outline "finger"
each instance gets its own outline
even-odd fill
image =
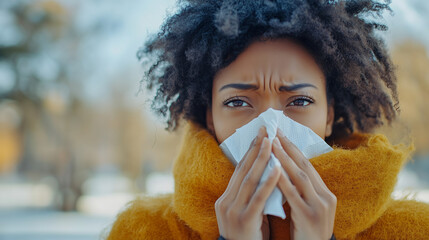
[[[265,137],[262,144],[258,155],[251,168],[244,178],[239,189],[237,197],[237,201],[236,201],[239,205],[248,203],[251,197],[254,193],[259,182],[263,172],[269,160],[271,151],[271,144],[269,140]]]
[[[298,167],[292,159],[287,154],[280,145],[278,138],[276,137],[273,142],[273,151],[274,155],[278,158],[282,166],[286,171],[286,172],[290,177],[294,184],[297,188],[299,192],[303,194],[304,198],[309,202],[317,198],[317,195],[311,182],[308,175],[304,171]]]
[[[266,181],[259,187],[257,189],[255,193],[252,197],[245,211],[249,218],[256,216],[255,215],[261,214],[265,206],[267,200],[270,195],[273,191],[276,186],[280,176],[280,171],[279,167],[274,167]]]
[[[226,199],[231,201],[235,199],[243,179],[246,175],[253,164],[255,160],[259,153],[262,143],[264,136],[267,135],[265,127],[261,127],[258,132],[258,134],[251,145],[243,158],[236,167],[225,192],[223,195]]]
[[[310,209],[306,202],[303,200],[295,186],[293,185],[287,176],[284,170],[282,170],[277,185],[285,197],[291,208],[292,208],[299,213],[303,213],[307,215],[307,217],[310,212]]]
[[[299,167],[309,176],[310,180],[315,188],[316,192],[320,194],[328,189],[326,185],[322,179],[317,171],[311,163],[295,145],[284,135],[279,128],[277,132],[277,136],[281,144],[281,145],[285,151],[296,164]]]

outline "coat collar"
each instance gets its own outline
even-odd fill
[[[408,158],[412,148],[401,145],[392,146],[385,136],[379,134],[373,135],[355,134],[340,145],[334,147],[333,151],[310,160],[328,187],[337,196],[337,205],[334,232],[337,237],[344,238],[353,236],[367,228],[377,220],[388,206],[391,200],[390,196],[396,183],[398,173]],[[214,207],[215,201],[223,194],[234,171],[234,167],[220,149],[216,140],[204,127],[192,122],[188,122],[180,154],[174,163],[173,172],[175,183],[175,191],[173,199],[173,209],[188,226],[199,233],[202,239],[216,239],[219,233]],[[290,208],[286,201],[284,208],[287,216],[285,220],[275,217],[269,216],[270,223],[271,239],[289,239]]]

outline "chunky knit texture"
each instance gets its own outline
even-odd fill
[[[337,239],[429,239],[429,204],[411,200],[393,200],[390,196],[397,180],[397,174],[406,162],[412,148],[401,145],[392,146],[384,135],[355,135],[335,147],[333,151],[310,160],[328,187],[337,196],[337,205],[334,232]],[[222,152],[213,136],[206,130],[197,124],[189,122],[180,154],[174,163],[175,193],[154,197],[141,197],[130,203],[126,210],[119,215],[110,232],[109,239],[216,239],[219,235],[214,206],[215,202],[223,193],[235,168]],[[269,216],[271,239],[290,239],[290,207],[286,201],[284,208],[287,216],[285,220],[275,217]]]

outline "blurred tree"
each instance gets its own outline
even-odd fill
[[[429,126],[429,108],[427,103],[429,102],[429,59],[427,49],[420,43],[409,40],[395,46],[392,51],[392,57],[394,62],[397,67],[398,85],[398,89],[400,101],[401,114],[401,118],[411,130],[411,134],[414,140],[416,147],[417,154],[424,155],[429,154]]]
[[[3,101],[0,105],[0,174],[10,171],[11,169],[18,160],[20,152],[21,152],[19,136],[18,137],[17,129],[20,120],[18,114],[16,107],[12,102],[8,101]]]
[[[75,156],[70,138],[64,133],[73,119],[73,115],[81,108],[82,102],[78,93],[79,82],[69,76],[68,62],[70,59],[63,55],[73,55],[65,52],[62,56],[60,51],[73,51],[73,47],[68,49],[63,46],[72,46],[85,36],[74,28],[68,10],[56,1],[10,1],[2,3],[2,13],[8,17],[5,28],[5,34],[0,40],[0,64],[12,72],[8,81],[12,83],[9,88],[0,88],[0,102],[11,101],[18,106],[22,121],[18,132],[22,141],[23,154],[17,170],[31,178],[52,174],[58,179],[60,194],[60,208],[64,210],[74,210],[76,198],[80,193],[80,187],[74,176]]]
[[[31,1],[18,0],[0,3],[2,13],[8,20],[3,22],[5,34],[0,35],[0,73],[9,72],[9,84],[0,83],[0,102],[13,102],[21,116],[17,138],[21,139],[22,151],[16,172],[34,181],[47,176],[54,176],[58,184],[58,208],[66,211],[75,209],[77,200],[82,193],[81,185],[94,172],[116,173],[120,170],[133,180],[144,179],[144,174],[154,170],[167,170],[176,156],[180,142],[180,134],[170,134],[165,132],[162,126],[147,126],[147,122],[140,106],[134,106],[127,103],[130,86],[124,79],[136,79],[134,87],[138,87],[138,76],[131,75],[129,69],[124,69],[98,82],[112,91],[104,93],[108,102],[103,105],[88,101],[84,90],[90,88],[89,80],[94,70],[106,71],[103,60],[93,52],[107,50],[95,48],[107,37],[116,34],[108,24],[116,24],[110,15],[93,16],[83,25],[77,20],[84,16],[76,13],[85,1],[76,1],[72,7],[63,5],[67,2],[48,0]]]

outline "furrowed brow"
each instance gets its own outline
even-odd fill
[[[253,90],[258,89],[258,86],[250,84],[234,83],[230,84],[229,84],[222,86],[219,90],[219,92],[223,90],[228,88],[232,88],[242,90],[247,90],[251,89]]]

